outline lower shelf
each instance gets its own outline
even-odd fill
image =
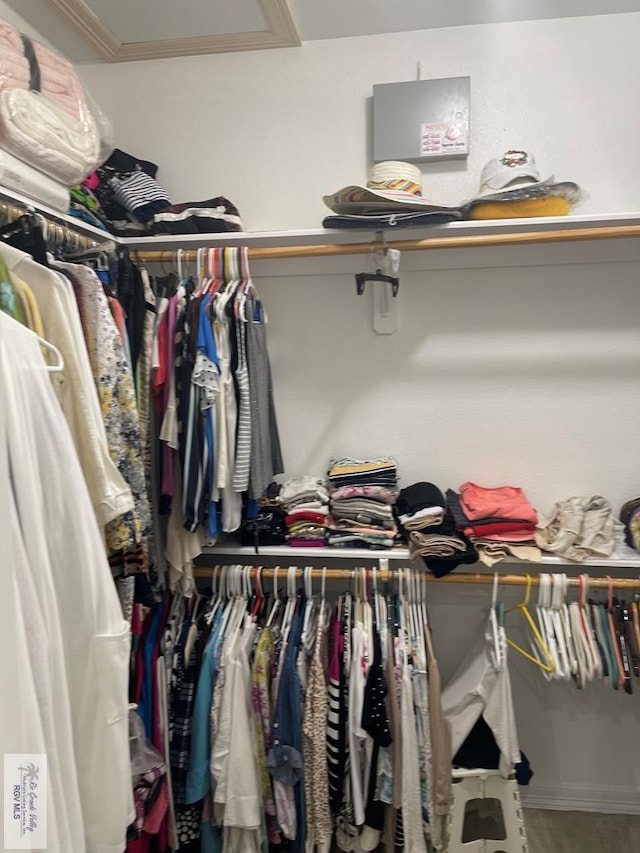
[[[367,565],[386,558],[390,561],[400,561],[411,564],[407,548],[396,548],[380,550],[356,549],[341,549],[326,547],[293,548],[286,545],[260,547],[258,555],[252,546],[227,545],[213,546],[203,548],[202,556],[213,559],[207,559],[208,564],[215,562],[215,557],[225,557],[224,562],[229,562],[228,557],[247,558],[247,562],[258,563],[261,557],[272,558],[289,558],[293,564],[303,558],[321,562],[330,561],[362,561]],[[513,558],[502,560],[498,565],[564,566],[576,569],[594,567],[601,569],[627,569],[640,571],[640,553],[626,547],[620,547],[609,558],[588,560],[581,563],[572,562],[560,557],[548,554],[543,555],[540,563],[529,563]]]

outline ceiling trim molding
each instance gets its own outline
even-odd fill
[[[254,50],[301,46],[301,40],[287,0],[257,0],[268,26],[267,30],[207,36],[199,36],[146,42],[122,43],[83,0],[47,0],[50,4],[92,44],[106,61],[113,62],[144,60]]]

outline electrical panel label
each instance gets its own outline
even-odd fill
[[[468,126],[465,120],[455,120],[451,122],[422,123],[420,127],[420,156],[424,157],[447,154],[462,154],[468,152]]]

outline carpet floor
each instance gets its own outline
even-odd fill
[[[524,810],[530,853],[635,853],[640,850],[640,815],[621,815],[528,809]]]

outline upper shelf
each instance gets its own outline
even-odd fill
[[[276,231],[234,232],[219,234],[198,234],[119,238],[13,190],[0,187],[0,199],[23,209],[32,209],[42,214],[45,218],[97,243],[110,242],[127,247],[149,262],[167,261],[178,248],[192,254],[201,247],[247,246],[252,259],[305,258],[329,256],[367,254],[376,238],[376,232],[323,229]],[[384,235],[389,245],[405,251],[417,251],[527,245],[634,238],[640,237],[640,212],[597,215],[589,214],[571,216],[481,221],[460,221],[438,226],[415,228],[385,229]]]
[[[498,246],[630,238],[640,236],[640,212],[630,213],[481,221],[460,221],[437,226],[417,228],[385,229],[384,235],[389,244],[404,251],[421,251],[433,249],[451,249]],[[328,229],[259,232],[232,232],[220,234],[175,235],[135,238],[123,238],[117,241],[137,252],[141,258],[150,262],[168,260],[170,254],[180,248],[188,252],[194,252],[201,247],[248,246],[251,259],[313,257],[367,253],[376,237],[375,231],[351,231]]]

